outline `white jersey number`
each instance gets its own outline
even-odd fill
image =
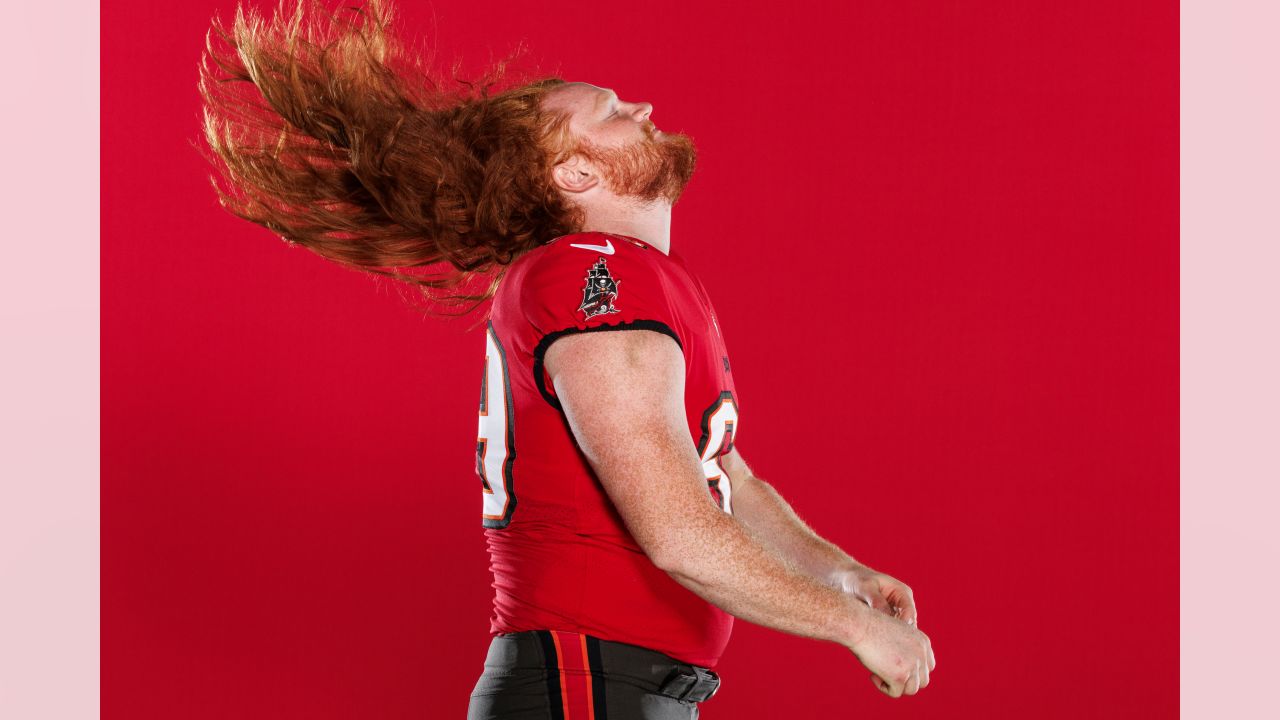
[[[720,456],[732,450],[735,431],[738,425],[738,408],[731,392],[725,390],[716,401],[704,412],[701,424],[701,435],[697,446],[710,493],[725,512],[732,514],[731,487],[728,477],[720,463]]]
[[[515,458],[513,416],[509,375],[505,351],[490,324],[486,332],[486,358],[480,400],[476,471],[482,481],[483,499],[483,526],[487,528],[505,528],[509,523],[517,501],[512,486],[511,468]]]

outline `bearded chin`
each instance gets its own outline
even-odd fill
[[[592,146],[581,149],[582,153],[598,167],[605,185],[615,194],[648,203],[662,199],[674,205],[691,178],[696,164],[696,149],[691,139],[683,134],[664,134],[659,140],[651,137],[622,148],[600,148]]]

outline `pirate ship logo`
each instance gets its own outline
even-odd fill
[[[581,304],[579,310],[585,313],[585,320],[600,315],[619,312],[616,306],[618,291],[618,282],[610,274],[604,258],[600,257],[596,264],[588,271]]]

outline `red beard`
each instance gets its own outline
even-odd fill
[[[683,134],[666,134],[657,139],[651,134],[644,139],[620,148],[603,148],[582,140],[577,151],[598,168],[606,187],[619,196],[632,197],[648,202],[664,198],[674,205],[692,176],[696,162],[696,151],[691,139]]]

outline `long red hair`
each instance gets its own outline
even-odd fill
[[[238,6],[230,28],[214,18],[200,67],[199,89],[204,102],[204,137],[218,173],[212,180],[222,205],[232,213],[345,266],[402,280],[421,291],[428,312],[462,315],[493,295],[505,266],[524,253],[556,237],[581,229],[581,212],[565,200],[550,181],[550,169],[569,148],[566,117],[541,111],[541,98],[564,81],[553,76],[520,83],[505,82],[509,62],[500,62],[477,80],[439,79],[429,66],[430,58],[412,52],[391,32],[392,8],[380,0],[338,14],[324,10],[316,0],[299,0],[291,13],[282,2],[271,19]]]

